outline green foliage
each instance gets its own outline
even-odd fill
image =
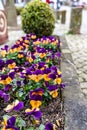
[[[17,16],[18,15],[20,15],[22,10],[23,10],[23,7],[16,7]]]
[[[26,127],[26,123],[21,117],[17,117],[16,120],[16,125],[21,129],[19,130],[24,130],[25,125]]]
[[[27,130],[44,130],[45,128],[46,127],[42,124],[38,127],[34,128],[33,126],[26,129]]]
[[[34,33],[39,37],[43,36],[47,36],[51,35],[55,26],[55,20],[54,15],[52,10],[48,4],[40,1],[41,0],[34,0],[34,1],[27,4],[27,5],[23,10],[21,14],[22,18],[22,27],[25,33],[32,33],[30,32]]]

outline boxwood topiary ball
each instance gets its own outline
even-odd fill
[[[34,33],[38,36],[36,37],[47,36],[51,35],[54,29],[55,25],[55,18],[53,12],[53,11],[48,4],[43,2],[39,0],[35,0],[33,1],[28,3],[24,9],[23,10],[21,14],[22,18],[22,27],[25,33]]]

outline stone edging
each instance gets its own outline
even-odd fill
[[[64,81],[66,86],[63,92],[64,101],[64,105],[65,119],[65,129],[63,130],[87,130],[87,102],[85,102],[79,86],[79,81],[77,75],[75,66],[74,66],[70,51],[68,47],[67,42],[65,38],[65,36],[61,36],[60,38],[63,43],[62,50],[61,48],[62,52],[62,60],[61,67],[63,75],[63,81]]]

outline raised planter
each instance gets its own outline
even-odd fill
[[[0,44],[2,44],[8,39],[7,26],[7,21],[4,8],[0,0]]]

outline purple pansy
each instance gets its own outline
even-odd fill
[[[21,81],[16,81],[18,87],[21,87]]]
[[[0,76],[1,80],[4,80],[9,77],[8,76],[7,74],[3,74],[2,76],[1,74],[1,78]]]
[[[43,66],[47,63],[43,62],[39,62],[39,64],[38,62],[39,68],[45,67]]]
[[[13,109],[13,110],[17,111],[23,108],[24,108],[24,102],[20,101]]]
[[[54,55],[57,56],[58,58],[61,57],[61,53],[59,52],[58,52]]]
[[[30,95],[30,100],[41,101],[43,100],[42,96],[38,95]]]
[[[58,89],[58,85],[50,85],[48,86],[47,86],[49,91],[53,91],[57,89]]]
[[[10,59],[6,61],[7,66],[9,64],[15,63],[13,62],[15,61],[11,59],[10,61]]]
[[[31,110],[29,109],[27,109],[25,110],[26,114],[34,116],[35,119],[39,120],[41,118],[42,114],[42,113],[39,109],[35,109]]]
[[[46,53],[46,52],[45,48],[39,47],[36,48],[36,49],[38,53]]]
[[[54,73],[53,73],[48,76],[48,77],[52,79],[55,79],[56,78],[56,74]]]
[[[6,53],[8,51],[9,47],[8,45],[5,45],[3,49],[2,47],[1,50],[6,50]]]
[[[15,78],[15,72],[10,72],[9,75],[10,78],[13,79]]]
[[[32,73],[37,75],[42,74],[42,71],[38,69],[39,70],[36,70]]]
[[[65,84],[63,83],[61,83],[60,86],[61,88],[65,88]]]
[[[13,103],[8,105],[4,110],[7,112],[11,112],[13,110],[18,111],[24,108],[24,102],[17,100],[16,99]]]
[[[9,95],[4,92],[5,91],[0,90],[0,96],[2,99],[3,97],[6,102],[9,101],[10,98]]]
[[[32,75],[32,73],[30,69],[31,68],[26,68],[26,74],[28,75]]]
[[[44,92],[45,91],[41,88],[37,88],[37,89],[30,91],[30,96],[35,95],[36,93],[36,96],[38,92],[38,95],[42,95]]]
[[[49,74],[51,71],[51,69],[49,68],[47,68],[43,70],[44,75],[45,74]]]
[[[19,128],[15,127],[16,119],[13,115],[12,117],[10,117],[7,121],[6,129],[19,130],[21,130]]]
[[[13,86],[9,84],[4,87],[4,91],[10,91],[12,87]]]
[[[0,61],[0,70],[2,70],[3,66],[4,68],[5,63],[1,58]]]
[[[49,123],[47,123],[45,127],[45,130],[53,130],[53,124]]]

